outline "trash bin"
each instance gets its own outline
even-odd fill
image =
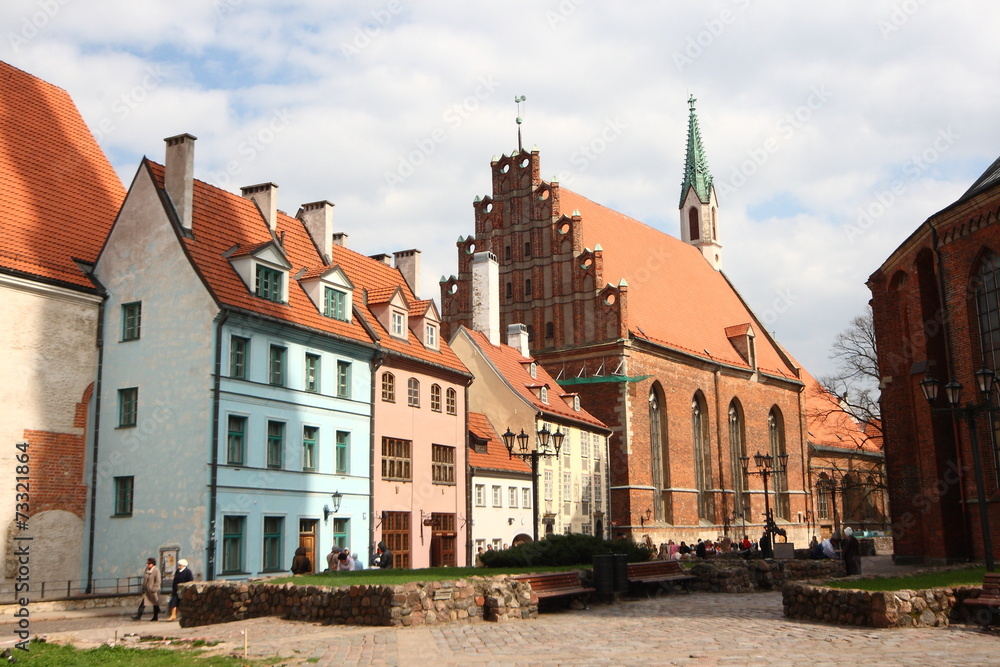
[[[613,559],[613,588],[616,593],[628,593],[628,573],[627,569],[628,561],[628,556],[625,554],[615,554],[610,557]]]
[[[614,591],[614,556],[610,555],[595,555],[593,558],[593,570],[594,586],[598,595],[605,595],[610,596]]]

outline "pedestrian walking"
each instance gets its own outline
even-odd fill
[[[141,620],[146,605],[149,604],[153,609],[152,621],[158,621],[158,617],[160,612],[159,601],[159,594],[162,581],[160,571],[154,558],[148,558],[146,568],[143,573],[142,592],[143,594],[136,615],[131,618],[136,621]]]

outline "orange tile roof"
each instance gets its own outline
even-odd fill
[[[361,254],[339,245],[333,245],[332,264],[340,266],[357,290],[368,289],[370,296],[373,291],[385,292],[400,289],[409,306],[419,302],[413,294],[399,270],[384,263]],[[393,352],[442,366],[462,374],[471,375],[466,367],[443,339],[438,337],[439,349],[435,350],[424,346],[420,339],[407,327],[407,341],[392,337],[371,311],[356,299],[355,303],[364,314],[367,322],[379,334],[381,346]],[[417,314],[411,309],[410,315],[422,315],[425,309]]]
[[[75,263],[73,258],[94,262],[124,200],[125,189],[66,91],[0,61],[0,227],[0,268],[51,281],[91,289],[93,285]]]
[[[713,269],[696,247],[586,198],[565,188],[559,187],[560,207],[562,212],[578,210],[582,217],[582,243],[592,250],[599,244],[603,249],[603,281],[616,286],[624,278],[628,285],[628,326],[633,335],[704,358],[740,367],[749,366],[729,340],[727,328],[756,320],[739,295],[722,273]],[[755,344],[758,367],[761,371],[795,378],[796,371],[766,335],[757,335]],[[758,333],[764,329],[758,324]]]
[[[522,356],[518,350],[508,345],[493,345],[483,333],[473,331],[463,326],[459,327],[468,334],[473,342],[497,370],[501,376],[507,380],[517,393],[543,414],[545,418],[559,417],[564,420],[572,420],[591,427],[607,430],[605,424],[582,408],[578,412],[567,405],[560,395],[561,389],[558,384],[540,364],[536,366],[536,378],[532,378],[525,362],[530,360]],[[531,388],[545,385],[551,389],[548,403],[543,403]]]
[[[387,289],[399,287],[408,299],[413,298],[399,271],[341,246],[334,246],[332,264],[326,267],[311,237],[301,221],[278,210],[276,237],[283,240],[280,245],[291,266],[287,305],[257,297],[249,290],[223,253],[237,243],[242,248],[258,248],[274,240],[255,203],[250,200],[195,179],[194,188],[192,238],[185,238],[183,242],[196,267],[219,304],[254,312],[293,324],[312,328],[373,346],[372,338],[358,319],[346,322],[323,316],[294,277],[303,268],[306,276],[316,268],[329,269],[338,264],[357,289]],[[469,372],[447,344],[442,342],[440,351],[427,349],[410,331],[406,342],[390,337],[362,302],[358,291],[354,302],[371,328],[380,332],[382,348],[433,363],[464,374]],[[145,160],[144,164],[149,168],[158,187],[163,188],[164,166]]]
[[[487,440],[486,452],[478,452],[471,448],[468,452],[469,467],[475,468],[519,472],[530,474],[531,468],[525,461],[518,457],[511,458],[501,438],[484,413],[468,412],[468,418],[469,430],[480,439]]]

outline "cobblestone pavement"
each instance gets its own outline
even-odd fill
[[[326,626],[268,618],[186,629],[169,622],[133,622],[126,616],[100,616],[86,612],[55,612],[32,619],[31,633],[84,648],[131,634],[222,641],[215,651],[229,653],[243,650],[243,630],[247,631],[251,656],[282,655],[288,665],[405,665],[431,662],[436,665],[615,665],[632,663],[644,665],[851,665],[876,663],[883,665],[1000,665],[1000,634],[968,626],[906,630],[881,630],[841,627],[788,620],[782,616],[780,592],[734,595],[698,593],[671,595],[650,600],[627,601],[612,605],[592,605],[590,610],[545,612],[536,620],[397,628]],[[13,636],[13,625],[0,621],[0,638]]]

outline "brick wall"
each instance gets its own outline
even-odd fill
[[[31,516],[49,510],[62,510],[71,512],[82,519],[85,512],[87,486],[83,483],[85,458],[85,435],[24,430],[24,438],[29,444],[31,487]]]
[[[955,379],[964,386],[963,401],[976,401],[974,372],[983,365],[975,299],[978,266],[984,250],[1000,248],[1000,228],[997,224],[1000,189],[995,188],[943,210],[918,229],[869,279],[883,387],[882,410],[895,554],[902,562],[954,562],[984,556],[968,427],[948,414],[933,413],[923,398],[919,384],[928,371],[943,383]],[[981,419],[978,434],[982,448],[986,498],[997,495],[996,469],[986,419]],[[994,544],[1000,547],[1000,508],[991,502],[991,532]],[[943,388],[937,406],[945,407]]]

